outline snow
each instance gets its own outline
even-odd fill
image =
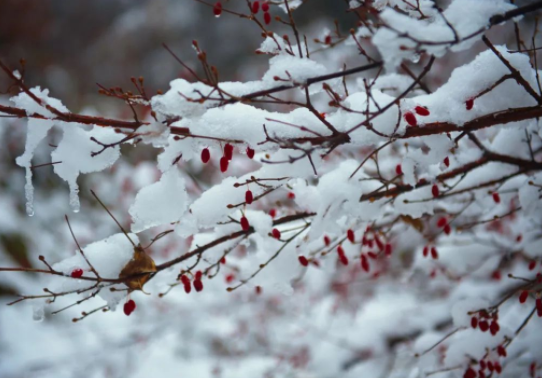
[[[482,0],[474,2],[467,0],[455,0],[443,11],[441,17],[435,10],[428,7],[431,17],[425,20],[417,19],[390,8],[386,8],[381,12],[380,17],[389,27],[380,28],[372,38],[372,42],[378,49],[385,62],[387,69],[392,70],[400,64],[403,59],[414,59],[418,51],[423,50],[430,54],[441,57],[450,49],[455,52],[469,49],[482,36],[481,32],[477,37],[466,39],[450,47],[451,42],[455,41],[455,31],[459,40],[470,36],[474,33],[488,26],[489,20],[492,16],[501,14],[516,7],[502,0]],[[453,30],[447,25],[446,20],[452,25]],[[402,7],[407,7],[406,3],[402,2]]]
[[[119,233],[111,236],[103,240],[92,243],[82,247],[86,257],[91,265],[97,270],[102,278],[113,279],[117,279],[124,266],[132,259],[134,251],[134,245],[140,244],[137,235],[129,233],[127,237],[124,233]],[[84,277],[91,277],[93,276],[89,266],[78,250],[73,256],[53,265],[53,269],[60,271],[69,276],[73,270],[78,268],[84,270]],[[54,292],[59,292],[71,290],[82,289],[92,286],[92,282],[69,278],[59,278],[55,277],[51,279],[51,286],[48,288]],[[126,291],[111,291],[109,286],[100,291],[98,295],[107,302],[108,306],[113,310],[126,295]],[[125,284],[117,284],[110,286],[119,290],[126,289]],[[87,296],[95,290],[79,295],[83,297]]]
[[[152,227],[177,222],[183,217],[188,206],[188,198],[185,181],[177,169],[171,169],[162,175],[160,181],[145,187],[138,192],[134,203],[130,208],[129,212],[133,221],[131,228],[133,232],[137,233]]]
[[[79,212],[80,208],[79,195],[79,188],[77,181],[80,174],[100,171],[112,166],[119,157],[120,153],[118,145],[106,149],[101,152],[101,146],[90,139],[93,138],[104,144],[109,144],[117,142],[123,138],[110,129],[96,126],[94,126],[90,131],[86,131],[71,124],[62,124],[63,134],[63,138],[51,155],[52,160],[60,163],[54,165],[54,172],[68,183],[70,191],[70,196],[69,200],[70,206],[74,212]],[[93,153],[100,153],[94,156]]]

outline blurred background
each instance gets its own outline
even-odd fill
[[[207,52],[210,60],[218,67],[225,81],[257,78],[259,64],[267,68],[267,57],[252,54],[262,40],[259,30],[236,17],[221,17],[220,22],[213,22],[214,16],[210,7],[192,0],[100,0],[81,2],[61,0],[1,0],[0,5],[0,49],[3,59],[14,67],[22,57],[27,61],[27,83],[49,88],[53,96],[62,99],[67,107],[74,111],[88,105],[110,107],[99,102],[97,82],[107,87],[118,86],[125,88],[131,87],[130,77],[144,76],[148,88],[166,90],[170,81],[182,74],[181,67],[161,45],[165,43],[192,67],[199,68],[190,44],[195,38]],[[333,20],[338,19],[344,31],[355,25],[355,17],[345,11],[347,2],[340,0],[310,0],[310,12],[300,12],[297,20],[302,27],[318,22],[327,23],[329,28],[333,27]],[[246,5],[245,0],[230,0],[222,2],[228,9],[245,11]]]

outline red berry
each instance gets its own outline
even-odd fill
[[[352,243],[356,242],[355,241],[355,238],[354,231],[350,229],[348,229],[347,232],[347,239]]]
[[[388,243],[385,245],[384,252],[386,256],[391,256],[392,252],[392,245]]]
[[[293,192],[289,192],[287,196],[289,199],[295,199],[295,194]]]
[[[222,173],[226,172],[228,168],[229,163],[228,159],[224,156],[220,159],[220,169]]]
[[[253,158],[255,154],[255,150],[249,147],[247,147],[246,152],[248,158],[253,159]]]
[[[123,310],[126,316],[130,316],[131,313],[135,310],[136,306],[135,302],[131,299],[125,303],[123,307]]]
[[[191,291],[191,286],[190,282],[186,283],[183,283],[184,289],[187,294],[189,294]]]
[[[497,348],[497,352],[499,356],[506,357],[507,355],[506,349],[501,345],[500,344]]]
[[[213,9],[213,14],[217,17],[219,17],[221,15],[222,11],[222,5],[220,1],[218,1],[214,4]]]
[[[260,6],[260,4],[258,0],[254,1],[253,1],[251,9],[253,14],[257,14],[259,10]]]
[[[253,200],[253,195],[251,191],[249,190],[247,190],[245,194],[245,200],[248,205],[252,204]]]
[[[448,224],[447,223],[444,227],[444,229],[443,229],[446,235],[450,235],[451,233],[451,226]]]
[[[473,108],[474,100],[473,98],[469,99],[465,102],[466,111],[467,110],[471,110]]]
[[[431,191],[433,196],[434,198],[435,196],[435,198],[439,196],[439,189],[437,185],[435,183],[432,187]]]
[[[306,257],[304,256],[298,256],[298,259],[301,265],[305,267],[308,266],[308,261]]]
[[[490,331],[493,336],[497,334],[499,332],[500,328],[500,327],[497,321],[493,320],[490,325]]]
[[[384,245],[380,239],[378,235],[375,234],[374,239],[374,240],[378,247],[379,251],[383,249],[384,247]]]
[[[448,224],[447,219],[446,217],[442,217],[438,219],[437,223],[437,227],[442,228]]]
[[[280,239],[281,237],[281,233],[278,229],[274,228],[272,231],[272,236],[277,239]]]
[[[247,218],[244,216],[243,216],[240,221],[241,226],[243,231],[248,231],[250,227],[250,225]]]
[[[233,154],[233,147],[231,144],[227,143],[224,147],[224,158],[225,156],[228,160],[232,160]]]
[[[501,272],[497,270],[493,272],[492,277],[495,280],[500,280],[502,278],[501,273]]]
[[[487,367],[490,372],[493,372],[494,370],[494,366],[492,362],[490,361],[487,362]]]
[[[495,203],[500,203],[501,199],[500,201],[500,196],[497,192],[493,192],[492,195],[493,199]]]
[[[463,376],[463,378],[476,378],[476,371],[469,367],[465,372]]]
[[[427,246],[426,245],[423,249],[423,257],[427,257],[429,252],[429,247]]]
[[[471,320],[471,326],[473,329],[477,328],[478,324],[478,318],[476,317],[472,317]]]
[[[183,274],[180,278],[180,281],[185,285],[190,284],[190,280],[187,276]]]
[[[324,43],[328,45],[332,44],[331,43],[331,36],[329,35],[328,34],[325,38],[325,39]]]
[[[401,164],[398,164],[395,169],[396,174],[399,176],[403,174]]]
[[[259,295],[262,293],[262,289],[261,286],[256,286],[255,289],[256,294]]]
[[[528,269],[530,270],[534,270],[534,269],[536,266],[536,260],[533,260],[529,262]]]
[[[419,106],[416,106],[415,109],[414,109],[417,114],[421,116],[427,116],[431,113],[430,112],[426,107]]]
[[[542,300],[541,298],[537,298],[535,302],[537,311],[537,315],[540,317],[542,317]]]
[[[501,374],[502,370],[502,368],[499,362],[495,362],[494,365],[495,370],[497,374]]]
[[[417,126],[417,121],[415,115],[411,112],[406,112],[404,116],[405,119],[408,124],[409,125],[414,127]]]
[[[370,268],[369,262],[366,256],[365,255],[361,255],[361,265],[362,269],[366,272],[369,272]]]
[[[347,257],[344,255],[339,255],[339,259],[344,266],[348,265],[349,261]]]
[[[324,244],[327,246],[329,246],[331,242],[330,238],[328,237],[330,236],[324,235],[323,240],[324,240]]]
[[[195,274],[195,280],[201,280],[202,276],[202,272],[201,271],[197,271]]]
[[[269,11],[269,4],[266,0],[265,2],[263,2],[261,7],[262,9],[262,11],[267,12]]]
[[[201,153],[201,159],[203,163],[207,163],[210,159],[210,152],[208,148],[204,148]]]
[[[484,332],[485,332],[489,329],[489,325],[487,321],[483,320],[479,322],[479,326],[481,331]]]
[[[227,274],[225,277],[226,284],[227,283],[232,283],[235,278],[236,277],[232,274]]]
[[[273,218],[277,217],[276,216],[276,209],[270,209],[269,211],[269,215]]]
[[[519,301],[521,304],[525,303],[529,295],[529,292],[525,290],[521,292],[519,296]]]
[[[83,273],[83,270],[79,268],[75,269],[71,272],[71,277],[74,278],[78,278],[82,277]]]
[[[378,255],[371,251],[369,252],[367,252],[367,256],[372,259],[377,259],[378,257]]]
[[[264,21],[266,25],[270,24],[271,20],[271,15],[267,12],[265,12],[264,15]],[[262,8],[263,10],[263,6],[262,4]]]
[[[337,248],[337,252],[339,256],[343,256],[345,255],[343,247],[340,244]]]
[[[220,261],[221,264],[225,265],[226,263],[226,257],[222,257]]]
[[[481,370],[485,370],[486,368],[486,362],[484,360],[480,360],[479,363]]]
[[[193,281],[193,283],[194,289],[198,292],[202,291],[203,289],[203,285],[201,280],[199,279],[197,279]]]
[[[448,156],[443,160],[443,164],[444,163],[446,167],[449,167],[450,163],[449,157]]]
[[[430,251],[431,255],[432,258],[434,259],[438,259],[438,253],[435,247],[432,247]]]

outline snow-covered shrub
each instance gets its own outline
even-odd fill
[[[298,13],[311,11],[310,1],[255,1],[205,3],[216,18],[238,17],[240,23],[261,33],[263,41],[253,50],[269,57],[267,69],[256,81],[224,81],[197,40],[191,45],[201,67],[190,67],[176,57],[189,76],[172,80],[168,91],[152,96],[145,90],[143,79],[132,79],[136,91],[101,88],[101,94],[123,100],[135,116],[126,120],[72,113],[45,89],[28,87],[20,73],[3,61],[1,67],[19,93],[0,105],[0,113],[27,120],[25,152],[14,161],[25,171],[26,213],[39,216],[40,201],[34,192],[35,151],[52,132],[60,137],[49,153],[53,172],[68,184],[68,202],[78,227],[65,224],[65,252],[49,255],[36,249],[31,266],[13,268],[6,259],[0,260],[3,283],[22,272],[47,278],[45,291],[26,279],[16,285],[22,294],[11,303],[33,303],[35,320],[48,320],[21,337],[37,349],[56,339],[44,356],[52,366],[39,376],[69,376],[92,362],[120,376],[255,377],[418,377],[537,376],[542,359],[539,331],[542,314],[540,260],[542,253],[542,95],[537,60],[537,27],[531,15],[542,6],[540,0],[520,7],[504,0],[453,0],[442,10],[429,0],[350,0],[348,10],[360,18],[356,29],[301,30],[295,22]],[[111,207],[130,216],[130,222],[118,221],[117,233],[89,241],[91,232],[83,230],[116,220],[104,213]],[[157,151],[157,158],[134,166],[124,161],[120,146]],[[6,377],[33,370],[24,365],[33,360],[19,356],[6,369]],[[93,204],[104,202],[101,216],[78,196],[93,189]],[[492,44],[494,30],[512,37],[508,46]],[[29,326],[11,311],[12,332]],[[82,176],[106,170],[111,175],[83,181]],[[58,356],[69,351],[78,357],[64,362]],[[101,370],[89,368],[89,376],[109,376]],[[59,204],[48,210],[63,215]],[[51,314],[61,314],[54,328]]]

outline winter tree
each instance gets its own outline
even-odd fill
[[[0,313],[3,349],[0,370],[1,377],[298,377],[542,377],[542,296],[542,123],[538,14],[542,1],[468,0],[353,0],[336,3],[358,20],[354,26],[318,21],[301,26],[296,20],[311,17],[311,0],[230,0],[189,2],[217,19],[198,28],[211,28],[223,22],[261,36],[260,45],[248,46],[224,38],[222,42],[241,55],[251,50],[236,77],[226,77],[202,42],[194,40],[191,46],[163,46],[182,72],[164,92],[150,93],[146,84],[153,78],[131,78],[131,88],[100,86],[99,93],[129,110],[125,117],[114,118],[89,109],[74,113],[40,83],[27,81],[28,63],[1,59],[0,67],[8,85],[0,102],[2,155],[0,286],[14,291]],[[42,176],[48,169],[62,180],[65,189],[49,192]],[[29,246],[25,258],[14,259],[12,251],[21,243]],[[25,199],[25,209],[16,207],[13,196]]]

